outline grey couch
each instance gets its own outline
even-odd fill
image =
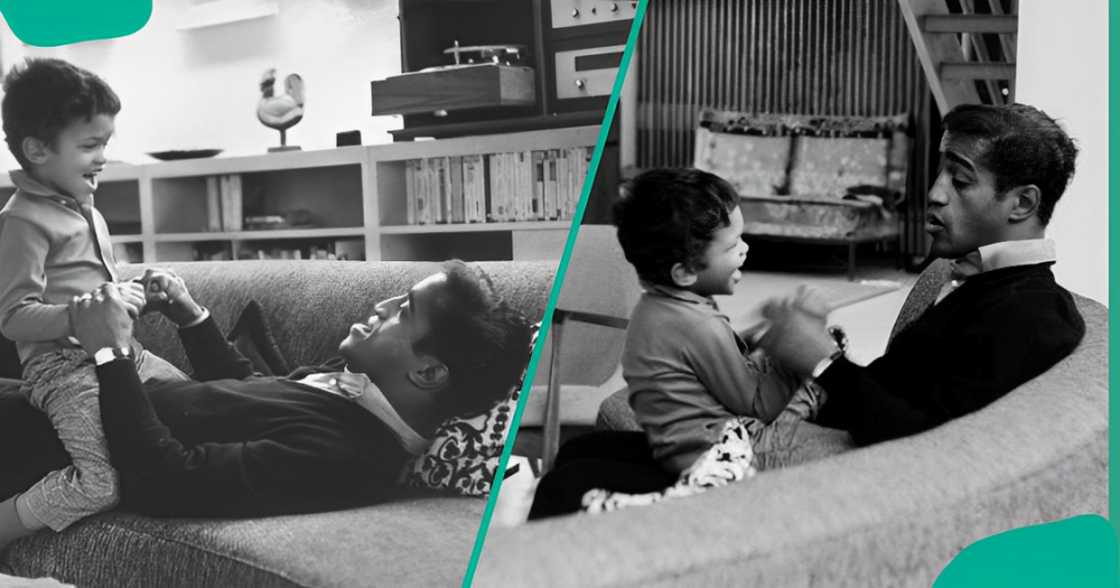
[[[45,531],[16,543],[0,555],[0,573],[34,577],[49,576],[81,586],[135,587],[210,586],[458,586],[466,569],[485,504],[483,499],[427,494],[358,509],[326,513],[241,520],[151,519],[117,511],[89,518],[58,535]],[[349,324],[367,316],[376,301],[404,292],[415,282],[438,269],[438,265],[422,263],[288,262],[250,262],[163,264],[182,274],[195,297],[209,308],[222,328],[227,328],[250,299],[262,304],[281,353],[294,365],[309,364],[333,355]],[[491,276],[498,290],[519,310],[538,321],[546,302],[556,264],[545,262],[490,262],[480,264]],[[149,349],[189,371],[188,363],[171,324],[159,317],[145,317],[136,334]]]
[[[474,586],[929,586],[946,564],[969,543],[1004,530],[1085,513],[1106,514],[1108,479],[1108,310],[1090,299],[1076,298],[1088,331],[1077,350],[1045,373],[983,409],[925,433],[848,452],[816,462],[762,473],[755,478],[697,496],[599,516],[572,515],[489,532]],[[902,309],[895,330],[914,318],[931,302],[948,272],[939,262],[923,273]],[[622,391],[602,403],[600,422],[614,428],[636,428]]]

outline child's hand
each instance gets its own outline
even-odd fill
[[[802,311],[823,321],[826,320],[831,309],[829,304],[823,293],[819,289],[806,285],[800,285],[793,296],[794,305]]]
[[[115,284],[122,301],[125,305],[131,319],[136,320],[143,313],[146,307],[146,299],[143,285],[136,281],[129,281]]]

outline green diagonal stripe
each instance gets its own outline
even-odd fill
[[[532,384],[544,345],[569,261],[578,233],[615,113],[624,81],[645,15],[648,0],[640,0],[630,30],[626,46],[605,112],[598,139],[569,232],[543,317],[539,336],[528,366],[520,395],[520,400],[510,424],[510,432],[503,450],[484,512],[468,566],[461,585],[465,588],[471,586],[483,548],[497,498],[500,491],[505,470],[510,457],[525,405],[532,388]]]

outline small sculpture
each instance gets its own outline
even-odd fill
[[[269,152],[280,151],[299,150],[300,146],[288,146],[286,142],[286,130],[301,121],[303,116],[304,91],[302,78],[297,74],[289,74],[285,80],[285,94],[274,95],[274,88],[276,80],[276,68],[270,68],[264,72],[260,84],[262,96],[257,108],[257,115],[260,122],[266,126],[280,131],[281,146],[268,148]]]

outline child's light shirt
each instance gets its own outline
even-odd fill
[[[684,290],[643,283],[645,290],[631,316],[622,361],[623,373],[630,391],[629,401],[650,442],[654,456],[669,472],[680,473],[717,441],[727,420],[739,416],[753,417],[768,425],[784,409],[802,382],[791,374],[772,365],[768,358],[748,356],[748,347],[736,333],[713,299]]]
[[[17,190],[0,212],[0,262],[3,266],[0,276],[0,333],[15,342],[20,359],[23,364],[36,355],[72,345],[68,340],[71,335],[67,305],[72,297],[89,292],[105,282],[116,282],[116,264],[106,222],[94,206],[92,196],[78,199],[61,194],[37,181],[21,170],[13,170],[10,176]]]

